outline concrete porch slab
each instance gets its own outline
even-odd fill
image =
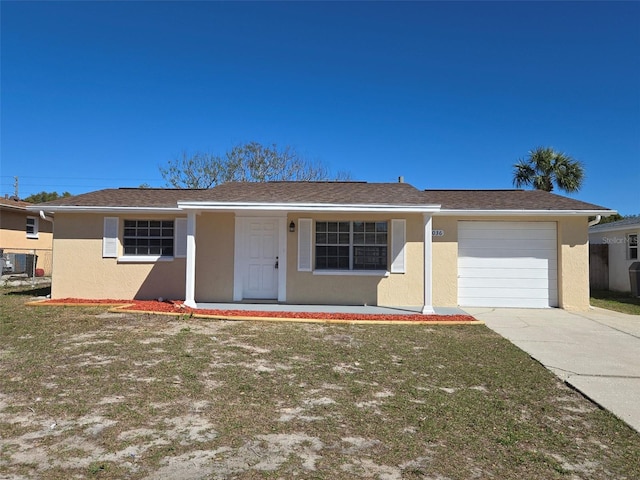
[[[394,315],[421,314],[421,307],[393,307],[371,306],[317,305],[304,305],[273,303],[212,303],[198,302],[196,309],[219,310],[267,311],[270,312],[293,312],[298,313],[302,312],[323,313],[371,314]],[[440,315],[466,315],[466,311],[453,307],[434,307],[435,314]]]

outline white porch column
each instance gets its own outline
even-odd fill
[[[196,244],[195,240],[196,230],[196,212],[190,210],[187,214],[187,245],[186,268],[185,297],[185,305],[192,308],[196,308],[195,295],[195,278],[196,266],[195,262],[196,256]]]
[[[422,309],[422,314],[435,314],[432,303],[432,218],[431,214],[426,213],[423,214],[424,222],[424,291],[424,305]]]

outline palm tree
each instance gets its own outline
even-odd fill
[[[520,159],[514,166],[514,173],[513,184],[518,188],[531,185],[536,189],[551,192],[554,188],[554,183],[560,189],[569,193],[576,192],[581,188],[584,177],[584,170],[581,162],[572,158],[549,147],[539,147],[530,152],[527,159]]]

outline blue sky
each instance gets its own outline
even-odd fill
[[[551,146],[584,162],[587,175],[583,190],[571,196],[630,214],[640,213],[640,2],[260,2],[1,2],[1,163],[0,194],[13,194],[14,175],[18,177],[20,197],[44,190],[77,194],[102,188],[140,185],[165,186],[158,168],[184,151],[222,154],[236,144],[251,141],[292,146],[305,157],[326,163],[333,171],[348,170],[356,181],[396,181],[399,176],[419,188],[512,189],[512,165],[538,145]]]

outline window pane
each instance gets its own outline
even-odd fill
[[[637,235],[635,234],[630,234],[629,237],[629,246],[633,247],[638,245]]]
[[[350,230],[350,223],[348,222],[340,222],[339,227],[339,231],[348,233]]]
[[[325,222],[316,222],[316,232],[326,232],[327,230],[327,223]]]
[[[316,236],[316,244],[326,244],[327,242],[327,234],[325,233],[318,233],[317,231]]]
[[[169,220],[124,220],[125,227],[123,237],[124,255],[173,255],[174,230],[173,221]]]
[[[338,230],[338,223],[336,222],[327,222],[327,228],[328,232],[337,232]]]
[[[387,222],[377,222],[376,225],[376,231],[379,232],[387,232]]]
[[[366,222],[365,225],[365,231],[368,232],[375,232],[375,223],[371,222]]]
[[[376,246],[372,247],[366,246],[368,247],[354,247],[354,262],[353,269],[370,270],[387,270],[387,246]]]
[[[360,244],[364,244],[364,240],[365,236],[363,233],[355,233],[353,237],[353,241],[355,245]]]
[[[339,236],[339,243],[342,244],[349,244],[349,233],[340,233]]]
[[[376,236],[376,244],[380,244],[385,245],[387,244],[387,234],[385,233],[381,233]]]
[[[365,244],[375,244],[376,242],[376,238],[375,233],[366,233],[365,236]]]
[[[338,242],[338,234],[336,233],[329,233],[328,235],[328,239],[327,243],[330,244],[337,244]]]

